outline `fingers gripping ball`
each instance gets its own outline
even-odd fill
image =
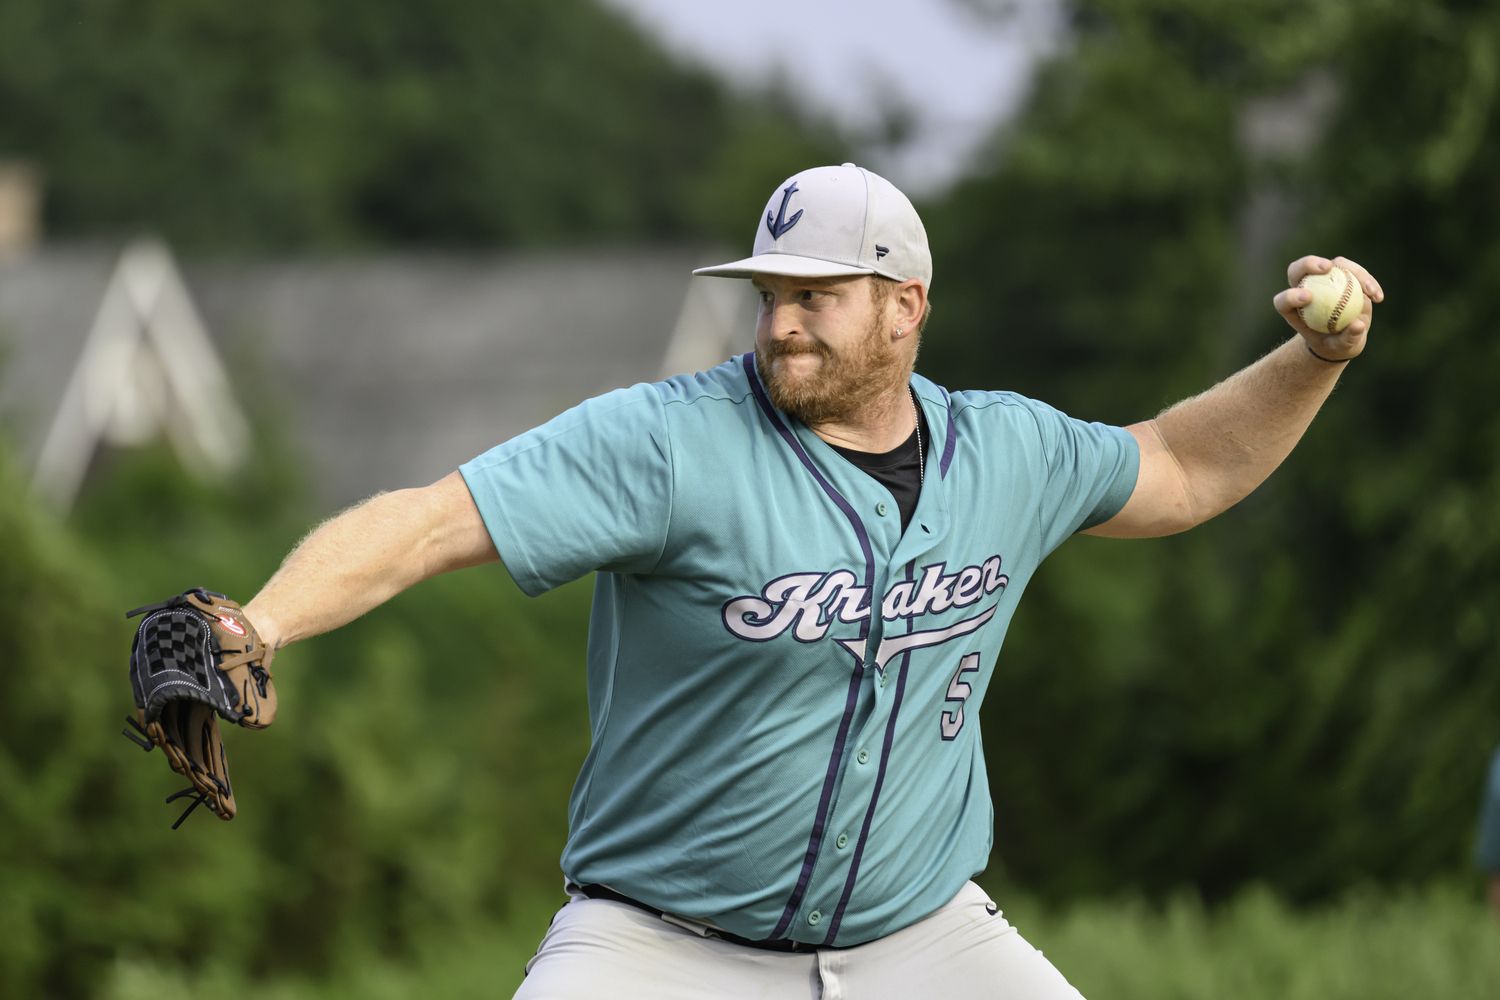
[[[175,830],[198,805],[206,803],[222,820],[232,819],[237,812],[218,726],[218,717],[250,729],[263,729],[273,721],[278,703],[269,668],[273,652],[264,645],[236,602],[198,587],[159,604],[133,610],[127,617],[144,614],[135,636],[130,659],[130,678],[137,710],[124,734],[148,751],[160,745],[173,770],[188,778],[192,785],[167,800],[191,795],[193,802],[173,826]]]
[[[1345,329],[1364,310],[1364,294],[1355,275],[1343,268],[1335,266],[1326,274],[1309,274],[1303,277],[1298,286],[1312,292],[1312,301],[1298,310],[1302,320],[1310,329],[1329,334],[1335,334]]]

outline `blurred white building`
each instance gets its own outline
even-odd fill
[[[710,367],[751,345],[755,299],[745,282],[690,277],[691,268],[724,255],[686,248],[638,247],[471,256],[410,254],[176,266],[160,244],[143,243],[124,248],[46,246],[0,261],[0,424],[35,471],[38,489],[66,506],[100,447],[139,444],[166,432],[187,467],[205,477],[224,473],[250,454],[246,409],[279,411],[304,451],[321,501],[332,509],[378,491],[433,482],[469,458],[587,398],[617,387]]]
[[[139,446],[165,435],[186,467],[201,478],[217,478],[237,470],[250,455],[250,427],[169,252],[159,243],[144,241],[126,248],[105,289],[99,308],[44,436],[35,464],[34,483],[39,492],[63,509],[72,504],[100,445]]]

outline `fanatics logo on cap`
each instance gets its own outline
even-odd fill
[[[752,256],[731,263],[694,270],[697,275],[748,278],[758,273],[802,277],[831,277],[876,274],[899,281],[916,279],[931,287],[931,258],[925,230],[911,202],[891,182],[850,162],[837,166],[815,167],[792,176],[774,191],[764,210],[764,226],[757,224]]]

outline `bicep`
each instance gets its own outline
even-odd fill
[[[498,551],[462,474],[455,471],[432,485],[419,491],[429,524],[424,562],[424,578],[463,568],[499,561]]]
[[[1130,425],[1126,429],[1135,439],[1139,448],[1139,467],[1135,486],[1126,504],[1114,517],[1081,533],[1097,536],[1123,538],[1158,537],[1186,530],[1196,523],[1192,498],[1184,472],[1163,439],[1156,422],[1152,420]]]

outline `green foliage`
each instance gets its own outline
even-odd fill
[[[1441,997],[1445,1000],[1490,1000],[1500,979],[1500,932],[1490,914],[1468,894],[1443,885],[1421,894],[1405,893],[1388,898],[1356,894],[1330,906],[1301,911],[1291,909],[1263,889],[1248,890],[1218,910],[1207,910],[1192,895],[1178,895],[1160,909],[1137,900],[1088,902],[1054,911],[1026,898],[1001,897],[1005,916],[1091,1000],[1406,1000],[1411,997]],[[522,965],[545,928],[549,911],[537,911],[522,922],[478,929],[452,941],[420,949],[414,962],[400,965],[376,958],[345,968],[332,980],[281,979],[258,983],[223,965],[194,973],[141,961],[122,961],[114,968],[104,996],[112,1000],[174,1000],[206,996],[269,1000],[402,1000],[433,997],[463,1000],[504,996],[520,982]]]
[[[1219,910],[1207,911],[1194,896],[1177,896],[1160,910],[1138,902],[1089,902],[1060,911],[1041,910],[1031,903],[1007,907],[1006,916],[1091,1000],[1395,1000],[1416,996],[1463,1000],[1493,996],[1500,975],[1500,934],[1491,915],[1468,893],[1441,885],[1423,893],[1403,893],[1388,897],[1355,894],[1334,905],[1298,912],[1261,887],[1245,891]]]
[[[1494,3],[1318,3],[1117,0],[1079,4],[1076,45],[1045,72],[1026,118],[1004,140],[999,164],[930,211],[939,303],[922,367],[952,385],[1003,386],[1041,397],[1081,417],[1131,423],[1225,375],[1289,335],[1267,303],[1299,253],[1344,254],[1370,267],[1388,291],[1370,342],[1287,465],[1239,507],[1184,536],[1149,543],[1075,539],[1043,567],[1024,599],[983,713],[997,815],[997,860],[1009,877],[1054,899],[1138,886],[1158,894],[1189,883],[1216,899],[1257,878],[1302,900],[1368,879],[1399,883],[1466,868],[1483,765],[1500,735],[1500,502],[1493,382],[1500,363],[1495,281],[1500,272],[1500,142],[1494,102],[1500,10]],[[1333,73],[1344,96],[1324,139],[1304,164],[1252,159],[1235,137],[1246,101],[1279,93],[1315,72]],[[1294,196],[1301,212],[1272,261],[1245,256],[1249,205],[1268,190]]]
[[[428,952],[444,937],[522,917],[529,936],[538,914],[561,901],[558,859],[566,832],[566,793],[588,746],[583,660],[588,587],[585,581],[531,602],[497,565],[427,582],[340,632],[282,651],[274,666],[283,707],[274,729],[261,734],[225,727],[240,815],[227,825],[200,811],[174,834],[175,809],[161,800],[184,785],[157,753],[145,755],[117,735],[131,705],[126,673],[130,634],[121,610],[199,584],[247,598],[308,525],[287,457],[270,449],[245,480],[209,488],[187,480],[165,449],[108,460],[88,484],[75,520],[86,550],[24,501],[27,492],[7,466],[0,503],[0,799],[0,993],[83,997],[99,986],[115,958],[211,974],[321,977],[373,961],[400,962]]]
[[[1018,924],[1092,997],[1481,995],[1494,992],[1493,929],[1458,889],[1288,911],[1250,883],[1298,901],[1336,898],[1351,885],[1426,882],[1465,867],[1480,773],[1500,731],[1500,425],[1490,388],[1498,369],[1500,7],[1493,3],[1096,0],[1078,5],[1074,44],[1045,70],[1027,114],[999,143],[994,167],[925,211],[936,257],[938,307],[921,366],[945,384],[1013,387],[1084,417],[1129,423],[1211,383],[1286,336],[1264,304],[1281,277],[1244,250],[1249,205],[1269,190],[1294,194],[1305,211],[1280,253],[1342,252],[1370,266],[1389,291],[1371,342],[1287,466],[1241,506],[1186,536],[1154,542],[1071,541],[1042,570],[1027,593],[983,711],[998,825],[994,877],[1050,902],[1130,889],[1167,904],[1016,906]],[[165,450],[114,458],[96,471],[68,531],[31,506],[16,471],[0,461],[0,994],[141,995],[393,996],[498,992],[532,946],[557,893],[567,789],[587,747],[583,662],[587,583],[527,602],[496,566],[431,581],[337,633],[284,651],[275,664],[283,714],[270,733],[226,733],[241,816],[228,825],[198,814],[174,835],[163,797],[182,783],[116,734],[128,705],[124,609],[197,584],[247,597],[312,521],[291,456],[272,445],[246,479],[209,488],[184,479]],[[403,240],[513,242],[574,236],[728,234],[738,239],[772,183],[807,162],[841,158],[835,144],[771,104],[738,104],[706,77],[678,70],[613,16],[577,0],[538,5],[148,4],[20,0],[0,6],[0,149],[40,158],[53,182],[52,221],[65,233],[150,225],[197,247],[305,247]],[[1236,136],[1244,106],[1322,70],[1335,74],[1344,98],[1320,146],[1302,164],[1251,159]],[[1193,884],[1215,910],[1172,896]]]
[[[526,962],[532,957],[560,901],[553,899],[526,902],[504,923],[485,922],[453,928],[418,928],[419,939],[412,949],[396,955],[370,950],[350,950],[326,976],[278,975],[255,977],[239,966],[218,960],[193,969],[139,957],[122,957],[102,978],[98,995],[104,1000],[190,1000],[201,997],[264,1000],[493,1000],[508,997],[522,982]]]
[[[495,245],[577,238],[715,236],[743,240],[767,189],[809,161],[837,161],[843,152],[838,137],[769,104],[739,100],[706,73],[679,68],[619,15],[590,0],[449,0],[420,4],[389,0],[273,0],[252,4],[166,0],[10,0],[0,8],[0,154],[35,158],[47,172],[49,227],[70,235],[155,228],[181,247],[258,249],[400,242]]]
[[[26,485],[8,461],[0,462],[0,992],[8,996],[67,995],[77,983],[75,964],[106,961],[118,934],[146,918],[139,898],[134,898],[131,872],[161,839],[153,829],[138,837],[120,838],[117,823],[133,810],[132,797],[141,785],[133,779],[128,756],[118,753],[110,726],[120,715],[119,687],[106,681],[128,640],[124,623],[104,595],[102,576],[55,527],[28,505]],[[112,881],[125,891],[104,889]]]

